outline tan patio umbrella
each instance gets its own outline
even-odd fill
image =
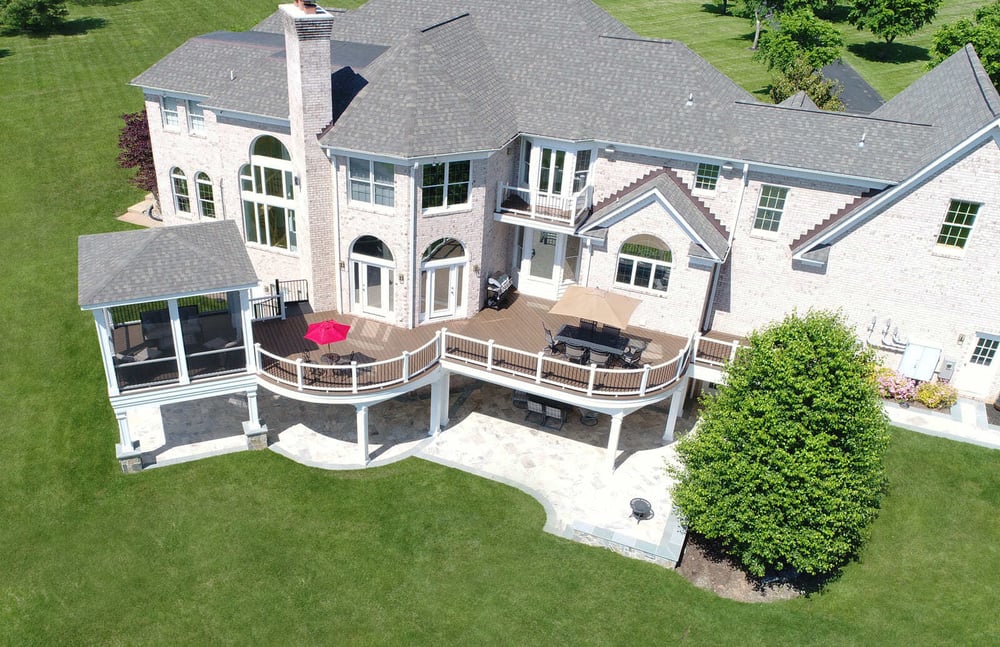
[[[632,314],[641,301],[636,299],[597,288],[577,286],[570,286],[563,295],[549,311],[549,313],[596,321],[619,328],[625,328]]]

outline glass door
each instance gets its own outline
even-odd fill
[[[543,147],[540,151],[539,158],[539,168],[538,189],[539,195],[554,197],[561,196],[563,192],[563,183],[565,174],[566,156],[566,151]]]

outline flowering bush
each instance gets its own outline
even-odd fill
[[[915,399],[926,407],[934,409],[941,408],[949,408],[957,402],[957,390],[951,385],[939,382],[924,382],[917,387],[915,393]]]
[[[889,398],[903,402],[908,402],[913,400],[916,394],[916,383],[912,380],[902,375],[891,369],[883,367],[876,371],[875,378],[879,393],[884,398]]]

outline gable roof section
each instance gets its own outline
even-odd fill
[[[235,222],[224,220],[196,224],[80,236],[78,243],[79,304],[85,309],[143,300],[156,300],[179,295],[211,292],[256,286],[258,280]]]
[[[935,135],[919,152],[916,169],[925,165],[946,152],[987,123],[1000,116],[1000,98],[971,45],[966,45],[873,113],[873,117],[892,120],[933,124]]]
[[[637,204],[650,197],[660,196],[669,204],[668,208],[686,224],[689,231],[693,232],[692,243],[707,250],[713,258],[720,261],[725,258],[728,250],[728,234],[722,225],[701,201],[694,197],[675,172],[671,169],[664,167],[653,171],[600,202],[594,209],[593,213],[580,228],[581,233],[601,228],[607,220],[612,218],[624,209]]]

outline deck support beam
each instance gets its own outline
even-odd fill
[[[361,462],[363,466],[367,466],[369,462],[369,433],[368,429],[369,413],[369,405],[356,405],[356,418],[358,445],[359,446]]]
[[[619,442],[622,423],[624,416],[624,412],[619,412],[611,415],[611,424],[606,457],[607,472],[613,474],[616,460]]]
[[[689,378],[685,378],[681,385],[676,389],[671,397],[670,405],[664,433],[662,439],[666,443],[674,442],[674,434],[676,421],[683,411],[683,405],[688,386]]]

